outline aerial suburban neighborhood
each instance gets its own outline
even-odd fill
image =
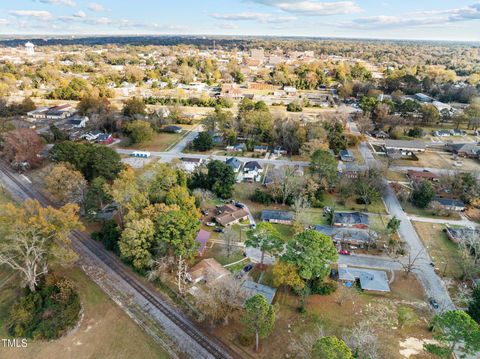
[[[34,1],[27,6],[0,1],[0,307],[0,359],[162,358],[302,358],[327,359],[480,358],[480,37],[480,4],[470,1],[433,4],[373,5],[372,1],[231,1],[229,5],[187,1],[159,5],[140,0],[136,6],[105,0],[101,3],[68,0]],[[329,18],[341,25],[314,23]]]

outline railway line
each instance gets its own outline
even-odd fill
[[[165,301],[160,294],[149,288],[126,266],[116,257],[105,249],[98,243],[92,240],[87,234],[80,231],[73,231],[71,235],[72,237],[72,244],[79,256],[94,256],[102,262],[127,283],[150,304],[157,309],[184,333],[193,340],[206,351],[208,357],[217,359],[229,359],[240,358],[234,353],[222,342],[201,331],[198,327],[181,313]],[[26,198],[36,199],[44,206],[54,206],[53,203],[31,187],[24,184],[10,169],[5,163],[0,163],[0,172],[16,185]]]

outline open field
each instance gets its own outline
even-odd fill
[[[86,358],[119,359],[141,358],[164,359],[169,358],[168,354],[139,327],[112,301],[107,297],[99,287],[95,284],[77,267],[60,273],[73,280],[80,292],[84,312],[79,326],[63,337],[53,342],[28,341],[28,348],[0,348],[0,357],[4,359],[61,359],[65,358],[80,359]],[[18,281],[11,281],[1,290],[0,303],[0,337],[6,338],[4,322],[7,311],[18,295]]]
[[[345,204],[341,204],[338,197],[334,194],[325,194],[325,197],[323,201],[324,206],[330,207],[336,211],[365,211],[365,205],[356,203],[355,200],[349,199]],[[386,214],[386,210],[382,200],[381,199],[374,202],[367,207],[367,212],[373,213]]]
[[[363,292],[356,288],[347,288],[340,285],[336,292],[327,296],[312,295],[309,299],[307,313],[302,315],[297,311],[299,298],[279,288],[275,301],[279,306],[275,328],[268,340],[261,340],[261,348],[259,353],[254,354],[252,345],[242,346],[239,341],[239,337],[243,329],[236,319],[225,326],[220,327],[215,331],[218,335],[244,351],[248,355],[264,359],[269,358],[282,358],[288,356],[296,359],[303,348],[302,341],[306,336],[335,335],[342,337],[359,322],[370,321],[375,334],[378,338],[378,358],[400,359],[406,357],[399,352],[404,349],[400,344],[409,338],[421,340],[432,338],[428,328],[428,322],[431,317],[431,312],[426,304],[422,287],[413,276],[406,278],[402,273],[396,273],[395,280],[391,286],[392,292],[388,294],[371,294]],[[407,311],[412,314],[410,320],[402,326],[399,320],[399,311]],[[263,275],[261,283],[271,286],[271,274],[268,270]],[[250,275],[257,280],[262,274],[255,268]],[[419,353],[409,358],[432,358],[425,353]]]
[[[432,259],[438,274],[443,277],[458,278],[462,276],[463,272],[461,264],[461,260],[457,245],[448,239],[446,235],[443,231],[444,225],[417,222],[413,222],[415,228]]]

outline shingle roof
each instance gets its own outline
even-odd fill
[[[247,297],[247,299],[257,294],[260,294],[264,296],[270,304],[272,303],[275,296],[277,290],[276,288],[272,288],[252,281],[246,280],[246,281],[242,283],[241,288],[244,293]]]
[[[413,148],[414,149],[425,149],[426,147],[424,143],[417,141],[400,140],[396,140],[386,139],[385,142],[386,147],[389,148],[409,149]]]
[[[339,279],[345,281],[353,281],[354,279],[358,279],[363,290],[376,291],[386,292],[390,292],[388,277],[384,271],[368,269],[360,268],[356,268],[339,265]]]
[[[335,212],[334,214],[334,218],[333,222],[335,223],[350,224],[364,224],[368,225],[369,224],[369,220],[368,215],[358,212]]]
[[[269,220],[277,220],[288,221],[292,221],[294,217],[294,213],[290,211],[286,211],[268,210],[263,210],[261,213],[261,217],[262,221]]]

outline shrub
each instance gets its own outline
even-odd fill
[[[301,105],[297,102],[292,102],[287,105],[287,111],[290,112],[302,112],[303,109]]]
[[[104,223],[101,230],[92,234],[92,238],[103,243],[106,249],[116,252],[118,252],[118,241],[120,237],[121,233],[121,229],[119,228],[114,220],[109,220]]]
[[[257,188],[251,198],[252,201],[262,204],[266,205],[270,205],[273,201],[273,199],[271,195],[265,192],[258,188]]]
[[[32,292],[28,291],[26,295],[18,300],[11,309],[7,321],[7,330],[11,336],[39,339],[55,339],[60,337],[64,334],[78,322],[81,308],[80,299],[73,282],[65,278],[50,274],[41,282],[36,292]]]
[[[332,281],[315,280],[311,285],[311,292],[312,294],[323,295],[329,295],[333,293],[337,290],[338,286],[337,282],[333,281]]]

